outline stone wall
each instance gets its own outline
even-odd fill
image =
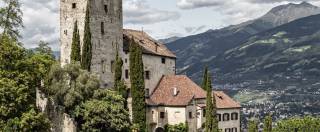
[[[64,109],[60,107],[57,107],[51,99],[46,98],[44,94],[39,90],[37,88],[36,97],[36,105],[41,111],[47,115],[51,122],[52,127],[51,130],[53,132],[76,132],[77,128],[76,127],[76,123],[68,114],[64,113]]]

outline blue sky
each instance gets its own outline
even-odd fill
[[[263,15],[273,7],[291,2],[296,3],[303,2],[300,0],[123,0],[124,20],[124,28],[128,28],[147,31],[152,37],[158,39],[176,36],[185,36],[200,33],[212,29],[222,28],[232,24],[237,24],[249,20],[257,18]],[[59,0],[21,0],[22,6],[22,10],[24,14],[23,18],[25,27],[22,31],[23,38],[22,41],[27,48],[31,48],[36,47],[38,42],[42,40],[49,42],[51,46],[54,50],[59,50]],[[304,0],[319,7],[320,5],[320,0]]]

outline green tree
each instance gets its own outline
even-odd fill
[[[3,33],[8,35],[13,39],[17,40],[20,36],[21,38],[20,34],[19,29],[23,27],[22,14],[23,16],[23,14],[20,8],[20,4],[19,0],[3,0],[3,1],[6,6],[2,8],[0,8],[0,26],[3,30]]]
[[[166,124],[164,128],[165,130],[165,132],[188,132],[188,128],[187,124],[183,123],[179,123],[181,124],[174,125],[170,125]]]
[[[286,131],[303,132],[308,132],[319,131],[320,129],[320,118],[310,117],[297,117],[293,118],[282,120],[276,123],[277,124],[275,128],[274,127],[273,132],[282,132]]]
[[[117,52],[116,57],[114,65],[115,69],[114,76],[114,89],[121,95],[125,98],[127,98],[127,93],[126,91],[127,89],[123,79],[122,78],[122,72],[123,62],[121,58],[118,53],[118,49]]]
[[[100,89],[96,91],[92,100],[87,101],[76,108],[75,115],[76,119],[81,121],[79,125],[80,125],[80,131],[123,131],[128,130],[128,129],[130,125],[129,114],[127,110],[125,109],[124,104],[125,99],[120,95],[113,91]]]
[[[87,6],[85,18],[84,36],[83,41],[82,51],[81,60],[81,65],[82,69],[84,69],[90,71],[91,66],[92,52],[91,32],[90,27],[90,13],[89,15],[90,8],[89,3]]]
[[[271,114],[267,116],[266,116],[264,120],[264,132],[272,132],[272,119]]]
[[[54,61],[51,56],[36,52],[28,52],[18,44],[16,40],[9,37],[4,33],[0,39],[0,105],[0,130],[9,131],[45,131],[49,130],[48,122],[46,122],[47,118],[40,113],[34,110],[35,106],[35,94],[36,88],[40,87],[41,83],[48,70],[47,70]],[[11,130],[14,128],[16,130]]]
[[[134,124],[138,124],[140,128],[139,129],[140,132],[145,132],[146,126],[146,112],[145,93],[144,74],[143,64],[142,57],[142,50],[140,46],[132,39],[130,41],[130,57],[129,55],[130,61],[130,76],[132,95],[132,112],[133,122]]]
[[[250,120],[249,123],[248,128],[248,132],[258,132],[258,125],[256,121],[254,120]]]
[[[206,87],[207,83],[208,73],[208,68],[206,65],[203,75],[202,85],[201,85],[204,90],[207,91]]]
[[[206,80],[206,83],[203,84],[204,88],[207,92],[206,105],[206,111],[205,115],[206,119],[205,126],[205,131],[208,132],[219,132],[218,123],[218,121],[216,115],[216,104],[215,97],[212,97],[213,92],[212,91],[211,75],[210,74],[208,70],[208,67],[206,67],[205,70],[204,77],[207,77],[202,80]]]
[[[77,20],[74,24],[73,36],[72,40],[71,55],[71,61],[78,62],[82,61],[81,60],[81,52],[80,54],[81,50],[80,41],[80,36],[78,28],[78,24]]]
[[[56,103],[61,106],[65,107],[67,113],[72,114],[72,112],[75,108],[76,106],[81,104],[83,102],[92,98],[94,91],[95,90],[99,89],[100,85],[100,83],[96,76],[84,70],[81,70],[80,65],[77,63],[71,63],[61,68],[59,64],[53,65],[46,81],[46,88],[44,91],[46,94],[53,98]]]

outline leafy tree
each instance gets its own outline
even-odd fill
[[[132,112],[133,122],[134,124],[138,124],[140,128],[139,129],[140,132],[145,132],[146,126],[146,112],[145,93],[144,74],[143,64],[142,57],[142,50],[140,46],[132,39],[130,41],[130,57],[129,55],[130,61],[130,77],[132,93]]]
[[[181,124],[174,125],[170,125],[166,124],[164,128],[165,130],[165,132],[187,132],[188,131],[188,127],[187,124],[183,123],[179,123]]]
[[[258,125],[256,121],[254,120],[250,120],[249,123],[248,128],[248,132],[258,132]]]
[[[272,119],[271,115],[269,115],[265,117],[264,122],[264,132],[272,132]]]
[[[82,50],[81,63],[81,67],[86,70],[90,71],[92,55],[92,46],[91,37],[90,22],[89,9],[90,11],[89,5],[89,3],[87,6],[85,18],[85,23],[84,34]]]
[[[311,132],[320,130],[320,118],[311,117],[307,117],[301,118],[295,117],[297,118],[293,118],[279,121],[280,122],[277,122],[276,128],[273,129],[273,132],[282,132],[286,131],[303,132]]]
[[[47,55],[52,57],[53,59],[54,57],[53,52],[51,48],[49,47],[49,43],[48,43],[44,41],[40,41],[38,45],[38,47],[36,47],[34,51],[36,54]]]
[[[50,130],[50,122],[48,118],[42,113],[40,113],[36,111],[33,109],[32,109],[27,112],[23,113],[23,115],[19,118],[15,118],[11,120],[9,120],[7,124],[3,129],[3,130],[8,131],[25,131],[23,132],[30,131],[34,131],[49,132]]]
[[[207,82],[203,84],[204,88],[207,92],[206,105],[206,111],[205,115],[206,119],[205,126],[205,131],[208,132],[219,132],[218,123],[218,121],[216,115],[216,104],[215,97],[212,97],[212,88],[211,77],[207,67],[205,69],[204,77],[207,77],[202,80],[204,80]]]
[[[99,81],[95,75],[91,74],[87,71],[83,70],[81,70],[80,65],[76,63],[74,63],[66,65],[62,69],[59,64],[53,65],[46,81],[47,88],[43,91],[46,93],[51,97],[52,97],[57,104],[64,107],[69,115],[74,110],[76,106],[81,104],[83,102],[90,99],[93,95],[94,91],[95,90],[99,89],[100,85]]]
[[[0,39],[0,99],[0,130],[9,131],[44,131],[49,130],[48,123],[45,116],[38,112],[34,110],[35,106],[35,89],[41,85],[41,81],[44,77],[48,70],[47,70],[54,61],[49,55],[45,55],[41,53],[37,52],[28,52],[18,44],[16,40],[9,37],[4,33]]]
[[[82,61],[81,60],[81,52],[80,54],[81,50],[80,41],[80,36],[78,28],[78,25],[77,20],[74,24],[73,36],[72,41],[71,56],[71,61],[78,62]]]
[[[19,29],[23,27],[22,14],[23,16],[23,14],[20,8],[20,4],[19,0],[3,0],[6,5],[5,7],[1,8],[0,9],[0,26],[3,30],[3,33],[8,35],[13,39],[17,40],[17,38],[21,37],[20,34]]]
[[[100,89],[96,91],[92,100],[87,101],[76,108],[75,112],[75,116],[78,121],[80,127],[80,131],[124,131],[129,129],[130,123],[128,111],[125,109],[124,105],[125,99],[120,95],[113,91]]]

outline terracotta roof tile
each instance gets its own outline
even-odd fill
[[[139,45],[143,47],[143,52],[145,53],[157,55],[169,57],[176,58],[175,54],[170,51],[165,45],[155,40],[146,33],[145,32],[128,29],[124,29],[123,33],[125,37],[132,38],[136,41],[135,42],[139,43]]]
[[[230,97],[227,95],[222,91],[214,91],[211,93],[215,96],[216,102],[217,109],[218,108],[239,108],[241,107],[239,103],[235,101]]]

